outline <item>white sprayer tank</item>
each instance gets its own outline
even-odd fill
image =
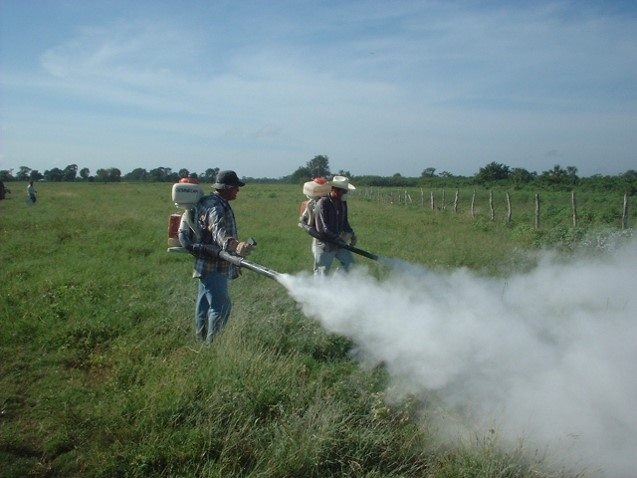
[[[172,199],[176,206],[187,211],[194,207],[199,200],[204,194],[203,188],[200,184],[186,180],[173,184],[172,193]],[[178,236],[180,223],[182,218],[182,213],[174,213],[169,217],[168,236],[168,245],[172,248],[181,248]]]

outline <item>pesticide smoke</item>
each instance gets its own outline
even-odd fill
[[[607,476],[632,476],[637,465],[637,380],[633,368],[637,362],[637,303],[635,281],[637,266],[637,241],[633,241],[611,252],[568,262],[546,255],[533,270],[502,279],[486,278],[464,269],[440,273],[390,259],[383,260],[391,266],[388,277],[378,281],[359,269],[346,276],[323,278],[285,276],[281,280],[309,317],[317,318],[327,330],[350,337],[357,345],[357,358],[366,363],[384,363],[393,380],[392,393],[434,396],[474,434],[494,428],[500,438],[544,449],[573,465],[591,470],[603,469]]]

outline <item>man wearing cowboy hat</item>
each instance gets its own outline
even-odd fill
[[[313,239],[312,249],[314,257],[314,274],[319,275],[326,275],[329,271],[334,260],[338,260],[343,270],[347,271],[354,262],[351,251],[342,247],[343,244],[355,245],[356,237],[353,230],[348,221],[348,209],[346,199],[347,191],[355,189],[347,177],[336,175],[330,182],[331,189],[329,195],[323,197],[317,202],[315,214],[315,225],[318,237]]]
[[[202,244],[212,246],[244,257],[254,248],[250,242],[239,242],[235,218],[229,202],[236,199],[240,187],[246,186],[233,170],[219,171],[215,182],[212,186],[214,193],[203,197],[196,206],[195,219],[199,228],[202,232]],[[227,322],[232,305],[228,290],[229,281],[239,276],[238,267],[213,255],[201,254],[195,256],[193,277],[199,279],[195,316],[196,336],[211,343],[213,337]]]

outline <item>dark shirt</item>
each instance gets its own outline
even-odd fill
[[[353,231],[348,221],[348,210],[346,201],[334,201],[330,196],[326,196],[319,199],[316,205],[315,216],[315,226],[319,236],[324,237],[327,242],[338,241],[343,233],[353,234]],[[319,243],[324,242],[319,240]]]

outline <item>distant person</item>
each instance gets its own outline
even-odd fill
[[[6,190],[3,182],[1,180],[0,182],[0,200],[1,200],[5,199],[6,195]]]
[[[330,183],[331,188],[329,194],[319,199],[316,205],[315,214],[315,225],[317,236],[322,239],[314,238],[312,246],[314,257],[314,275],[326,275],[330,270],[335,259],[340,262],[340,266],[344,271],[348,271],[354,261],[352,252],[342,246],[347,245],[355,246],[356,242],[356,236],[348,220],[348,208],[346,198],[348,191],[356,189],[345,176],[335,176]]]
[[[31,180],[28,185],[27,188],[28,201],[30,201],[30,203],[35,204],[37,199],[37,192],[34,187],[34,182],[35,181]]]
[[[194,219],[202,235],[201,242],[196,248],[184,230],[180,230],[180,243],[195,256],[193,277],[199,279],[195,310],[195,330],[197,338],[210,342],[217,333],[226,325],[233,305],[228,291],[229,281],[238,277],[239,273],[237,266],[217,257],[213,254],[203,253],[200,244],[207,246],[212,250],[219,249],[245,257],[253,248],[252,243],[239,241],[235,217],[229,202],[235,199],[241,187],[245,186],[234,171],[219,171],[213,186],[214,192],[200,199],[196,207]]]

